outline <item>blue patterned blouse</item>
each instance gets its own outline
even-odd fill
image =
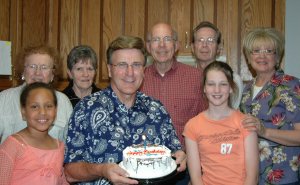
[[[272,78],[260,91],[254,98],[252,98],[254,82],[253,80],[245,86],[240,107],[242,112],[251,114],[261,120],[266,128],[270,128],[284,130],[294,130],[294,123],[300,123],[300,80],[292,76],[286,75],[281,69],[275,72]],[[260,174],[259,183],[260,185],[281,184],[285,184],[299,181],[300,150],[300,147],[289,147],[261,138],[259,140],[260,162]]]
[[[121,103],[112,89],[109,87],[101,91],[97,92],[85,98],[76,105],[69,121],[66,145],[65,163],[84,161],[91,163],[117,163],[122,161],[122,151],[128,146],[135,144],[143,144],[142,135],[146,134],[147,138],[146,140],[147,144],[161,144],[166,146],[174,152],[182,148],[172,124],[170,117],[165,108],[160,102],[140,92],[137,92],[135,103],[129,110]],[[92,182],[78,183],[88,185],[111,184],[103,178]]]

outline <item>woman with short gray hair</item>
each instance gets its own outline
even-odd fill
[[[70,52],[67,59],[67,67],[68,67],[67,71],[70,81],[69,85],[62,91],[68,96],[73,106],[73,107],[84,97],[100,90],[94,83],[94,80],[96,75],[96,71],[98,64],[97,56],[94,50],[90,46],[84,45],[80,45],[73,48]]]

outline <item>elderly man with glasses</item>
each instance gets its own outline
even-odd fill
[[[192,51],[196,60],[196,67],[201,71],[203,71],[206,67],[208,65],[217,59],[220,53],[221,46],[221,33],[217,27],[213,24],[212,23],[207,21],[203,21],[196,26],[193,31],[192,38]],[[233,73],[234,77],[234,81],[237,87],[237,92],[231,94],[230,99],[231,107],[237,109],[238,109],[240,102],[242,94],[243,88],[243,83],[241,77],[235,72]]]
[[[202,80],[202,72],[191,66],[181,63],[176,60],[176,53],[179,48],[179,44],[176,31],[169,25],[165,23],[159,23],[154,25],[148,33],[146,46],[153,59],[153,64],[145,69],[145,79],[141,91],[161,101],[166,107],[171,116],[175,128],[178,136],[182,144],[184,145],[184,140],[182,134],[184,127],[188,120],[195,116],[206,108],[207,104],[203,97],[201,84]],[[185,173],[181,173],[175,183],[177,185],[181,184],[183,185],[188,183],[190,177]]]

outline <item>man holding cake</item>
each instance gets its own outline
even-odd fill
[[[123,150],[130,146],[144,148],[144,152],[154,146],[165,146],[171,150],[176,160],[176,164],[180,164],[176,171],[184,171],[186,167],[186,155],[181,149],[181,145],[177,136],[170,117],[165,108],[160,102],[138,91],[144,77],[144,69],[146,62],[146,52],[142,39],[137,37],[125,36],[120,36],[112,42],[107,50],[107,64],[109,76],[111,81],[110,86],[103,90],[86,97],[77,104],[70,119],[66,142],[65,173],[69,182],[79,182],[79,184],[91,184],[96,185],[101,184],[138,184],[138,181],[127,177],[131,175],[116,163],[123,161]],[[156,151],[153,153],[160,151],[155,149],[150,151]],[[138,165],[141,165],[140,160]]]

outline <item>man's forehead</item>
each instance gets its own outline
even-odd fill
[[[153,27],[151,32],[151,36],[172,36],[172,28],[168,25],[164,24],[160,24],[158,25],[157,25]]]
[[[200,28],[196,33],[196,35],[205,35],[216,36],[217,34],[217,32],[213,29],[209,27],[202,27],[204,28]]]
[[[143,61],[144,61],[144,56],[141,50],[139,49],[131,48],[127,48],[125,49],[121,49],[117,50],[114,52],[113,52],[112,56],[112,60],[129,59],[139,59]]]

